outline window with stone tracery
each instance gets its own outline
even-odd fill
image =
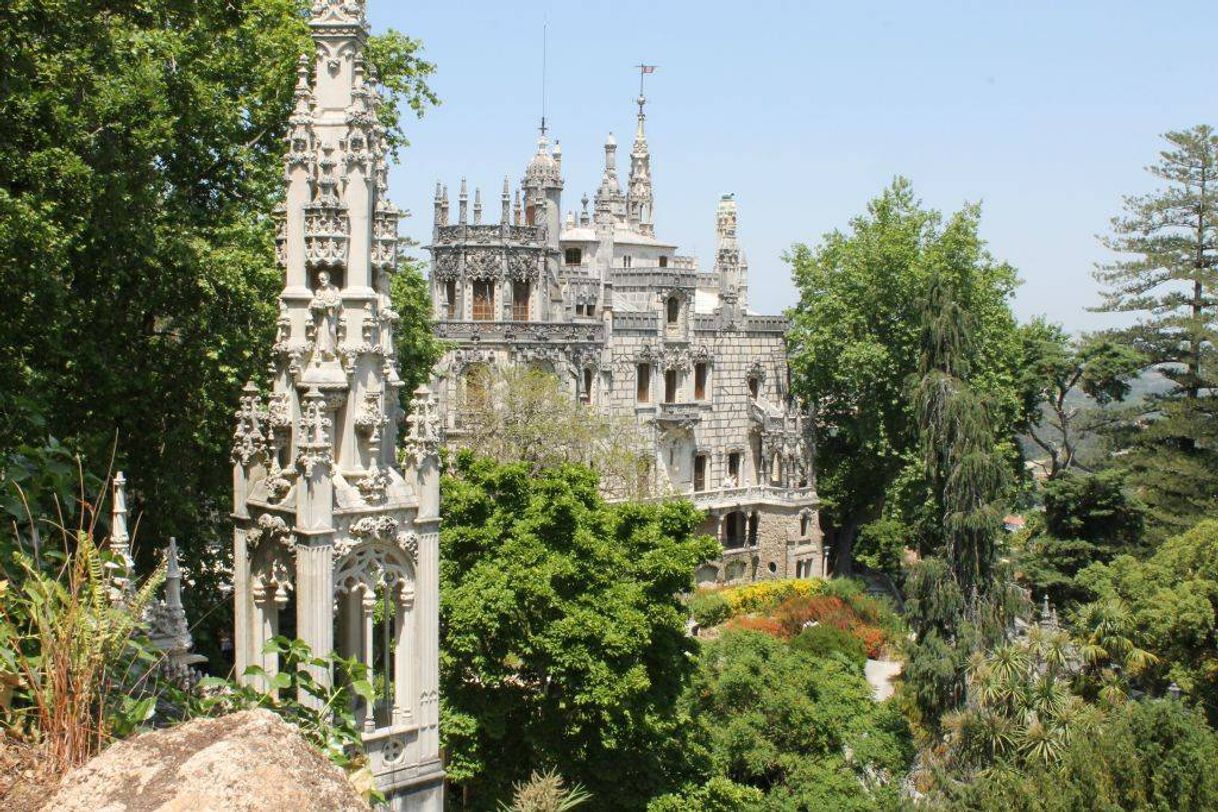
[[[531,286],[528,281],[515,281],[513,285],[513,320],[520,321],[528,321],[530,318],[530,302]]]

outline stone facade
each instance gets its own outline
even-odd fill
[[[279,664],[263,645],[279,633],[301,638],[318,654],[335,652],[363,663],[384,689],[374,702],[359,700],[355,707],[376,782],[395,810],[442,810],[443,782],[439,745],[438,638],[439,420],[428,388],[414,392],[402,468],[395,459],[402,413],[393,335],[398,318],[391,306],[388,281],[397,268],[399,214],[387,198],[384,132],[376,117],[377,89],[363,58],[368,31],[363,0],[314,0],[310,21],[314,55],[301,58],[285,168],[285,202],[276,212],[279,260],[286,273],[268,394],[247,385],[238,414],[234,448],[234,579],[236,672],[256,664],[273,676]],[[327,684],[335,675],[314,666],[316,680]]]
[[[699,569],[700,583],[740,582],[770,577],[811,577],[825,574],[825,553],[818,523],[810,438],[800,408],[789,393],[784,319],[748,311],[748,268],[737,242],[737,203],[730,194],[720,199],[716,213],[717,252],[710,272],[655,235],[651,161],[645,130],[645,97],[640,97],[626,193],[618,179],[616,140],[607,138],[602,180],[590,213],[585,195],[581,213],[562,216],[562,153],[557,144],[551,149],[544,129],[520,187],[514,192],[505,178],[497,223],[484,223],[482,193],[474,191],[472,220],[468,188],[462,179],[454,223],[447,187],[436,185],[431,282],[437,335],[451,345],[440,365],[438,391],[447,437],[460,444],[466,381],[475,368],[528,364],[555,372],[571,394],[596,410],[637,420],[654,451],[650,489],[658,498],[687,497],[708,512],[705,529],[723,542],[723,558]]]

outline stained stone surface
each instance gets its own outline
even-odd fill
[[[65,777],[58,792],[43,807],[46,812],[301,812],[308,810],[354,812],[369,809],[342,771],[307,743],[295,728],[267,710],[253,710],[215,719],[198,719],[175,728],[148,733],[118,743]]]

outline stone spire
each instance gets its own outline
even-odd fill
[[[596,222],[601,223],[625,220],[625,199],[618,179],[616,165],[617,142],[613,134],[609,133],[605,142],[605,165],[601,183],[595,197],[594,207],[596,214]]]
[[[738,207],[734,195],[725,193],[720,199],[716,214],[716,252],[714,273],[718,277],[720,289],[721,315],[729,323],[734,323],[736,318],[747,311],[747,265],[739,249],[737,234]]]
[[[263,648],[279,632],[282,613],[294,612],[294,631],[318,656],[333,652],[359,660],[387,686],[385,697],[355,707],[378,788],[396,808],[442,810],[438,723],[438,447],[425,444],[400,467],[397,457],[402,395],[394,339],[399,320],[390,300],[390,281],[398,266],[400,212],[389,200],[386,131],[378,119],[377,78],[364,59],[368,33],[364,0],[314,0],[310,21],[314,49],[299,70],[286,162],[284,203],[276,212],[278,255],[285,279],[267,394],[251,384],[243,394],[234,441],[234,606],[237,674],[256,663],[272,678],[279,668],[277,656]],[[412,401],[416,421],[430,422],[430,394],[425,390]],[[435,204],[437,225],[448,223],[448,190],[438,186]],[[373,638],[379,633],[394,652],[392,664],[376,661]],[[309,667],[318,683],[327,684],[332,676],[323,666]],[[468,194],[463,182],[459,203],[461,222],[467,222]],[[387,616],[374,623],[373,609],[388,604]]]
[[[111,529],[109,545],[110,551],[117,561],[113,564],[112,579],[117,592],[124,595],[129,594],[132,588],[131,577],[134,570],[134,562],[131,552],[130,539],[128,527],[128,513],[126,491],[126,480],[123,472],[119,471],[114,478],[112,484]]]
[[[645,131],[645,111],[646,97],[641,93],[637,100],[638,108],[636,132],[631,157],[631,166],[628,190],[628,206],[630,225],[638,232],[648,236],[654,236],[653,208],[653,194],[650,163],[650,156]]]

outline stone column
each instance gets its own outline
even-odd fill
[[[296,557],[297,637],[308,644],[314,656],[325,656],[334,651],[332,606],[334,598],[332,585],[333,577],[332,540],[326,536],[309,538],[308,544],[298,543]],[[333,677],[326,667],[310,665],[308,670],[319,685],[330,686]],[[320,701],[303,693],[298,698],[301,703],[314,707],[320,707]]]

